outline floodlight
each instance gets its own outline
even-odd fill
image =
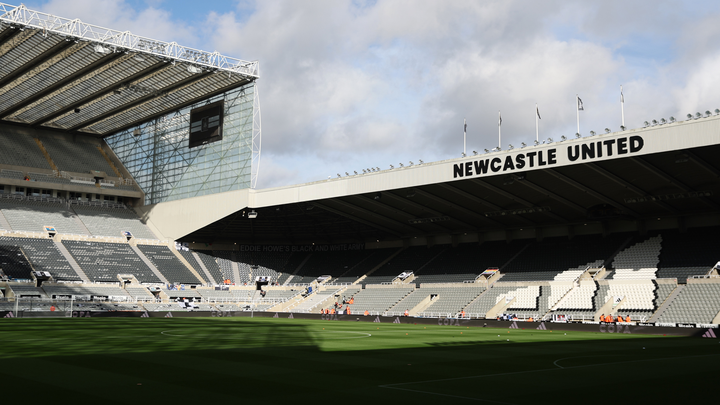
[[[376,170],[380,171],[380,168],[378,167],[376,167]]]
[[[347,172],[345,172],[346,176],[349,176],[349,173]]]
[[[524,142],[521,142],[521,148],[523,148],[527,146],[528,145]]]
[[[663,118],[661,118],[660,122],[661,126],[662,124],[666,124],[668,122]]]
[[[251,219],[257,218],[258,214],[258,213],[253,210],[252,211],[248,213],[248,218]]]
[[[464,153],[461,153],[461,157],[466,157],[466,153],[462,152]]]
[[[112,52],[109,48],[106,48],[99,44],[98,44],[93,47],[93,48],[96,53],[104,54],[108,54]]]
[[[478,152],[474,150],[473,149],[473,154],[476,155],[478,154]]]
[[[489,153],[490,152],[486,147],[484,150],[485,153]]]
[[[711,116],[711,112],[708,110],[706,110],[705,115],[707,117]]]
[[[367,172],[367,170],[366,169],[362,169],[363,173],[366,174]]]
[[[548,144],[553,142],[553,139],[552,138],[548,138],[547,141]]]
[[[423,164],[424,162],[421,158],[419,161],[420,164]]]
[[[652,123],[653,126],[658,125],[658,121],[654,119],[653,118]]]
[[[358,175],[358,172],[356,171],[353,172],[355,173],[353,174]]]
[[[567,139],[566,136],[562,135],[561,137],[561,141],[565,141]]]
[[[341,178],[341,175],[339,173],[337,174],[338,178]]]
[[[401,163],[399,163],[400,168],[401,167],[403,167],[405,166]]]
[[[578,131],[576,134],[575,132],[575,137],[578,139],[582,137],[582,136]]]
[[[687,119],[692,119],[692,114],[687,114]]]
[[[647,127],[651,124],[647,121],[644,121],[643,126],[645,127]]]
[[[620,126],[621,131],[623,131],[627,128],[623,125]]]
[[[508,150],[510,150],[514,149],[514,147],[511,143],[510,145],[509,143]]]
[[[715,109],[714,111],[716,115],[720,114],[720,109]]]
[[[534,143],[535,146],[538,146],[539,145],[539,141],[537,140],[535,140]]]
[[[701,116],[702,116],[700,112],[696,112],[696,116],[695,114],[696,119],[701,118]]]
[[[605,128],[605,133],[609,133],[612,131],[608,128]]]
[[[675,116],[671,116],[669,120],[671,123],[676,121],[677,120],[673,117]]]
[[[391,163],[390,165],[390,169],[394,169],[394,167]]]
[[[415,164],[411,161],[409,161],[409,163],[411,166]]]

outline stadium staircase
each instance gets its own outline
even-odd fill
[[[88,229],[84,223],[83,223],[78,214],[74,211],[70,205],[71,204],[68,204],[68,208],[72,213],[72,219],[83,232],[88,235],[92,235],[92,234]]]
[[[107,162],[110,167],[113,171],[119,178],[123,178],[123,176],[119,169],[118,169],[100,145],[97,145],[97,149],[101,152],[100,153]]]
[[[678,295],[682,292],[686,285],[680,283],[673,291],[664,301],[658,308],[654,314],[649,318],[648,322],[652,323],[657,322],[660,317],[667,310]]]
[[[130,245],[131,248],[137,255],[150,269],[164,284],[169,284],[168,280],[164,276],[136,245]]]
[[[34,138],[34,139],[51,168],[58,173],[59,173],[59,169],[53,161],[50,155],[42,143],[39,138]]]
[[[7,220],[7,219],[4,214],[0,211],[0,228],[8,230],[12,230],[12,228]]]
[[[204,283],[208,282],[205,280],[210,280],[209,278],[207,279],[201,276],[195,269],[180,253],[175,247],[174,245],[170,244],[168,246],[169,249],[178,259],[196,278]]]
[[[241,283],[241,279],[238,262],[236,260],[232,260],[230,264],[233,276],[233,281],[234,279],[236,284],[240,284]],[[234,255],[234,251],[232,254]]]
[[[203,271],[209,281],[214,285],[220,284],[212,277],[212,276],[205,265],[196,252],[193,251],[192,254],[195,259],[200,267]],[[224,280],[219,280],[222,281]]]
[[[74,258],[67,249],[61,242],[60,236],[56,236],[53,241],[60,252],[80,278],[86,283],[90,283],[90,279],[82,269]]]

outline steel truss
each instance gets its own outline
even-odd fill
[[[220,71],[237,74],[251,78],[259,78],[259,61],[252,62],[224,56],[216,52],[209,52],[182,46],[174,42],[166,42],[134,35],[128,31],[123,32],[84,23],[78,19],[68,19],[29,9],[25,5],[15,6],[8,4],[0,3],[0,29],[4,24],[22,30],[28,28],[42,30],[42,35],[46,36],[51,33],[66,37],[66,40],[89,41],[96,43],[96,50],[103,53],[120,52],[134,52],[158,56],[173,62],[183,62],[188,65],[188,69],[196,73],[203,70],[216,72]]]

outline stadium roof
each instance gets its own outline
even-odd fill
[[[231,198],[239,202],[224,211],[208,199],[176,203],[196,207],[195,212],[213,210],[215,219],[190,229],[191,221],[173,221],[173,207],[163,214],[163,203],[154,208],[158,224],[163,225],[162,215],[167,215],[167,236],[189,242],[284,243],[326,243],[369,242],[434,237],[499,234],[541,235],[539,229],[564,228],[569,234],[584,227],[598,233],[608,233],[661,226],[668,228],[699,226],[720,219],[720,165],[716,162],[720,152],[720,115],[693,120],[479,155],[274,189],[248,191],[246,197]],[[248,219],[250,209],[258,213],[257,219]]]
[[[253,81],[259,77],[259,64],[183,46],[88,24],[31,10],[22,5],[16,6],[0,3],[0,120],[32,126],[40,126],[101,136],[112,134]]]

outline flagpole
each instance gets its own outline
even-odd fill
[[[539,142],[539,119],[538,121],[539,116],[538,111],[538,106],[536,102],[536,112],[535,116],[536,124],[536,142]]]
[[[464,119],[464,131],[463,148],[463,156],[466,156],[466,127],[467,127],[466,123],[466,119]]]
[[[498,132],[499,131],[498,149],[501,149],[501,122],[502,124],[501,114],[499,110]]]
[[[579,118],[579,110],[580,112],[579,105],[579,97],[576,93],[576,105],[577,123],[577,131],[578,135],[580,133]]]
[[[624,128],[625,127],[624,112],[624,98],[622,85],[620,86],[621,92],[621,124]]]

